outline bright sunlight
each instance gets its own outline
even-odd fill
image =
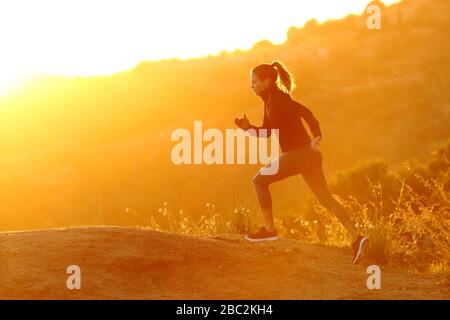
[[[302,26],[308,19],[315,18],[320,22],[332,18],[339,18],[351,13],[361,13],[369,0],[336,1],[320,0],[313,1],[281,0],[276,2],[265,0],[239,1],[235,0],[221,1],[198,0],[190,1],[165,0],[161,1],[127,0],[79,0],[75,1],[47,0],[36,1],[19,0],[0,2],[0,40],[2,49],[0,59],[0,93],[23,80],[26,75],[38,73],[72,76],[105,75],[131,68],[143,60],[151,61],[167,58],[179,58],[184,59],[218,53],[223,50],[248,49],[255,43],[265,38],[275,43],[285,42],[287,29],[291,26]],[[384,4],[390,4],[399,0],[386,0]]]

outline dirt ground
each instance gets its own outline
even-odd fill
[[[249,243],[239,235],[222,235],[214,237],[193,237],[133,228],[99,226],[95,227],[77,227],[0,233],[0,299],[227,299],[450,299],[450,288],[438,283],[439,279],[433,276],[421,276],[397,272],[381,267],[381,289],[368,290],[366,283],[369,275],[366,271],[368,262],[352,266],[350,249],[331,248],[285,239],[262,243]],[[69,276],[66,272],[68,265],[78,265],[81,271],[81,290],[68,290],[66,283]]]

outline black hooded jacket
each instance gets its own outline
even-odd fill
[[[310,145],[311,139],[306,130],[301,120],[302,117],[308,125],[314,137],[322,136],[319,123],[311,111],[307,107],[292,99],[290,95],[282,91],[276,86],[272,86],[259,93],[264,102],[264,118],[262,126],[258,127],[251,125],[250,128],[256,129],[257,137],[262,136],[258,129],[268,129],[267,137],[271,135],[270,129],[279,129],[279,141],[280,147],[283,153],[302,147]]]

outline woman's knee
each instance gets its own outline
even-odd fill
[[[265,175],[262,175],[259,171],[253,178],[253,184],[256,186],[261,186],[268,185],[269,183],[267,180]]]

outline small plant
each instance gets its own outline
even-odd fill
[[[448,159],[450,152],[450,142],[432,153],[432,159],[424,165],[406,161],[403,168],[397,172],[392,172],[383,160],[370,161],[355,169],[348,170],[339,175],[338,184],[333,187],[336,191],[333,195],[347,210],[359,231],[370,238],[369,258],[377,263],[420,272],[430,272],[443,275],[444,283],[449,283],[450,273],[450,166]],[[223,233],[246,234],[262,224],[262,216],[258,207],[253,207],[239,199],[231,208],[221,211],[213,203],[206,203],[203,211],[197,218],[186,214],[182,209],[172,210],[166,201],[156,212],[146,216],[128,209],[127,213],[136,214],[146,218],[148,229],[194,235],[213,235]],[[276,214],[275,223],[280,236],[331,246],[348,247],[351,241],[340,221],[319,203],[315,198],[311,200],[309,214]],[[315,217],[308,221],[304,216]]]

